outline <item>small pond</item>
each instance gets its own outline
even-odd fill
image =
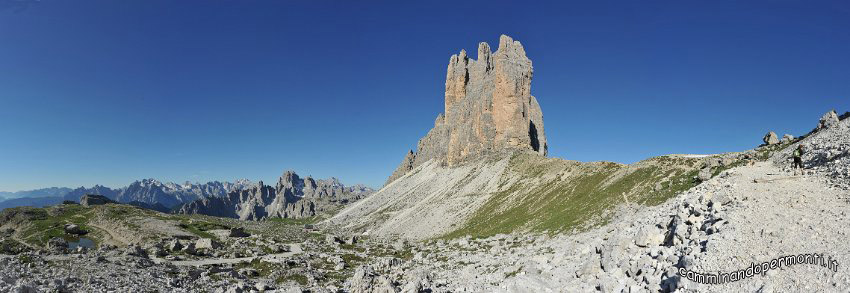
[[[68,241],[68,248],[72,250],[78,249],[76,248],[78,247],[84,247],[88,249],[91,249],[95,247],[95,242],[90,239],[86,238],[80,238],[77,240]]]

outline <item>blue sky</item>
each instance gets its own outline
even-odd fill
[[[0,190],[9,191],[54,186],[123,186],[136,179],[149,178],[178,182],[244,179],[273,181],[286,169],[318,177],[336,176],[344,182],[380,186],[408,151],[427,132],[443,105],[445,71],[449,57],[462,49],[474,52],[481,40],[496,46],[501,33],[522,42],[535,67],[532,91],[542,105],[550,156],[583,161],[605,160],[628,163],[667,153],[712,153],[744,150],[758,145],[766,130],[800,135],[813,128],[821,114],[830,109],[850,111],[850,1],[584,1],[537,4],[501,2],[358,1],[57,1],[0,0]]]

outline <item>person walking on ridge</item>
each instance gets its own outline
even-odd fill
[[[793,152],[793,158],[792,169],[793,174],[797,175],[796,174],[797,169],[801,170],[801,175],[805,175],[802,162],[803,147],[801,143]]]

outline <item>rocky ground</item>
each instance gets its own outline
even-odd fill
[[[6,210],[0,215],[2,230],[0,240],[4,254],[0,254],[0,292],[295,292],[371,292],[380,285],[376,280],[386,280],[394,288],[405,284],[381,277],[375,271],[401,267],[402,263],[412,259],[411,248],[404,243],[328,234],[315,229],[309,220],[293,220],[245,221],[196,215],[168,215],[119,204],[106,204],[97,206],[62,205],[43,209],[23,208]],[[95,243],[91,248],[76,246],[79,240],[90,238]],[[100,218],[112,214],[121,214],[124,219]],[[41,243],[41,239],[50,235],[60,235]],[[107,219],[115,222],[106,226]]]
[[[798,265],[771,271],[764,275],[722,285],[705,285],[684,279],[678,275],[678,268],[707,273],[729,272],[748,268],[752,262],[760,263],[783,256],[807,253],[818,253],[836,260],[841,264],[850,262],[850,247],[845,240],[850,230],[846,225],[850,218],[847,201],[848,191],[834,188],[808,176],[791,176],[766,162],[752,166],[740,167],[725,173],[664,204],[650,208],[633,205],[620,207],[612,223],[590,231],[573,235],[533,236],[501,235],[484,239],[465,239],[430,242],[417,251],[413,267],[428,267],[448,290],[456,292],[564,292],[566,287],[582,291],[620,292],[673,291],[723,292],[736,291],[780,292],[795,288],[805,291],[834,292],[850,288],[850,271],[840,265],[837,272],[813,265]]]
[[[328,221],[314,227],[318,219],[249,221],[194,215],[169,215],[117,203],[92,206],[62,205],[41,209],[21,208],[3,210],[0,217],[0,292],[529,292],[850,292],[850,244],[845,240],[850,232],[850,191],[847,180],[850,121],[846,119],[812,133],[802,139],[767,145],[745,153],[705,156],[671,156],[632,166],[600,164],[596,167],[611,171],[600,186],[617,186],[624,182],[635,185],[630,189],[593,188],[594,194],[614,194],[618,200],[607,215],[571,231],[540,231],[527,223],[515,232],[474,237],[416,231],[409,235],[429,235],[403,238],[365,233],[360,229],[344,230]],[[430,185],[428,180],[413,182],[417,169],[387,187],[413,184],[402,189],[421,190],[467,186],[463,194],[474,195],[487,188],[498,190],[511,182],[486,180],[482,175],[507,173],[506,160],[496,160],[493,170],[464,166],[455,169],[463,176],[428,177],[447,184]],[[789,153],[798,144],[806,145],[804,176],[789,171]],[[531,168],[544,178],[581,178],[550,170],[567,170],[576,163],[566,162]],[[641,191],[660,192],[679,186],[688,188],[655,204],[644,204],[658,197],[639,197]],[[375,200],[385,201],[382,206],[407,205],[388,196],[353,205],[336,220],[348,217]],[[825,265],[785,263],[788,256],[822,255]],[[720,284],[705,284],[703,277],[743,271],[742,279],[735,277]],[[681,176],[656,176],[652,174],[674,174],[682,165],[691,168],[684,174],[699,185],[683,185]],[[81,238],[92,238],[93,248],[74,247]],[[392,229],[423,227],[399,222]],[[475,215],[449,221],[458,226]],[[491,214],[503,217],[514,216],[497,210]],[[504,218],[492,217],[493,223],[503,223]],[[420,169],[439,168],[425,164]],[[447,232],[454,226],[439,226]]]
[[[565,287],[581,291],[622,292],[668,291],[691,292],[717,292],[740,291],[776,292],[801,290],[815,292],[848,292],[850,275],[843,265],[849,263],[847,236],[849,191],[827,183],[818,175],[793,176],[767,161],[729,170],[668,202],[649,208],[637,205],[622,205],[607,225],[574,235],[516,234],[474,239],[412,241],[338,237],[303,230],[303,224],[253,223],[247,230],[256,232],[247,237],[230,237],[230,230],[214,229],[206,231],[220,239],[208,247],[199,240],[175,240],[118,248],[107,245],[97,249],[68,252],[31,252],[2,257],[0,274],[0,290],[7,292],[118,292],[143,289],[164,292],[303,292],[428,292],[565,292]],[[837,271],[814,265],[794,265],[726,284],[706,285],[682,278],[678,273],[679,268],[706,273],[731,272],[784,256],[817,252],[839,263]],[[294,237],[278,238],[274,235],[289,235]]]

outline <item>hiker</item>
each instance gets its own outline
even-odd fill
[[[798,168],[801,172],[801,175],[804,175],[804,173],[802,161],[803,147],[801,143],[793,152],[793,157],[792,170],[795,175]]]

